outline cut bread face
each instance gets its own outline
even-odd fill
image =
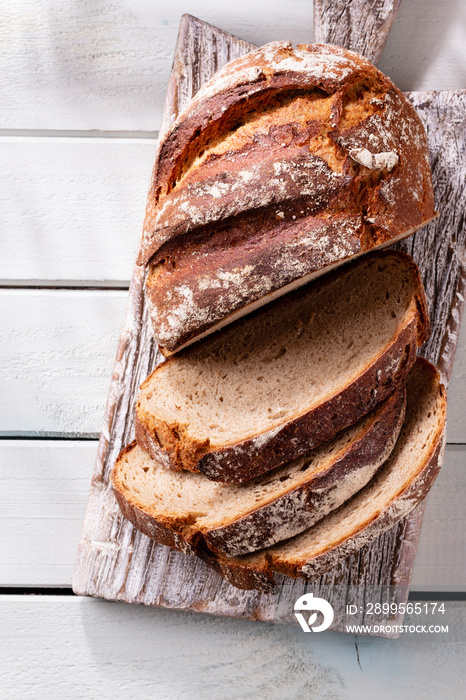
[[[207,480],[203,475],[187,472],[175,473],[150,456],[135,443],[126,448],[118,458],[111,476],[115,494],[125,516],[145,533],[166,544],[177,547],[183,539],[183,551],[193,553],[205,549],[230,555],[238,555],[264,548],[302,532],[344,502],[367,483],[387,458],[394,446],[403,422],[405,409],[405,388],[403,382],[392,395],[355,424],[308,454],[245,485],[222,484]]]
[[[273,573],[278,572],[293,577],[303,577],[310,582],[324,573],[393,526],[425,498],[436,477],[442,463],[445,441],[446,407],[446,392],[433,365],[419,358],[407,378],[407,404],[405,421],[396,445],[387,461],[371,482],[346,503],[303,533],[287,541],[256,553],[232,558],[204,555],[205,560],[231,583],[240,588],[273,591]]]
[[[240,483],[250,480],[307,452],[358,420],[392,392],[396,383],[404,378],[414,362],[417,348],[427,338],[429,330],[424,292],[417,268],[410,256],[389,250],[371,254],[287,296],[188,348],[159,366],[142,385],[136,408],[136,441],[151,454],[170,468],[201,472],[213,480]]]
[[[345,260],[412,234],[434,217],[434,202],[426,134],[420,119],[412,105],[392,82],[363,57],[335,46],[307,45],[294,48],[287,42],[274,42],[235,60],[220,70],[198,94],[161,140],[149,195],[139,263],[151,263],[146,287],[154,335],[163,354],[169,356],[197,338],[227,324],[245,313]]]

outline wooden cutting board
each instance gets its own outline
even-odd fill
[[[122,601],[267,621],[273,620],[276,601],[291,609],[293,603],[305,590],[304,582],[279,577],[276,597],[253,591],[241,591],[231,586],[199,560],[156,544],[138,531],[121,515],[109,484],[109,473],[121,448],[134,438],[133,412],[139,385],[162,359],[151,336],[143,289],[145,272],[136,265],[131,283],[126,318],[118,348],[87,510],[74,573],[73,586],[74,593]],[[466,188],[463,166],[466,156],[466,91],[409,93],[427,129],[432,160],[436,201],[441,217],[398,246],[413,255],[421,270],[426,288],[433,330],[421,353],[440,368],[445,383],[450,377],[461,317],[465,288],[464,272]],[[423,503],[393,528],[305,589],[324,597],[340,610],[349,602],[374,600],[390,585],[390,601],[406,602],[424,508]],[[252,50],[254,46],[186,14],[182,19],[165,103],[161,135],[169,128],[178,114],[206,80],[226,62]],[[385,23],[378,33],[378,42],[373,40],[374,31],[367,32],[372,42],[365,55],[376,57],[380,53],[390,25],[385,16]],[[324,2],[316,2],[317,34],[323,39],[326,33],[317,13],[326,18]],[[350,620],[354,624],[364,624],[362,612]],[[332,628],[342,630],[342,623],[337,619]],[[403,615],[394,615],[391,619],[400,624]],[[399,2],[391,5],[394,14]]]

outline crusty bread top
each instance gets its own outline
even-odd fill
[[[203,87],[161,141],[148,202],[139,262],[147,262],[164,243],[189,231],[189,239],[194,231],[248,211],[254,216],[254,210],[301,199],[302,216],[318,211],[333,215],[342,210],[361,216],[365,225],[364,237],[367,248],[371,239],[381,242],[411,229],[432,217],[434,209],[426,136],[418,115],[400,91],[366,59],[352,52],[332,46],[306,45],[293,49],[288,42],[274,42],[228,64]],[[268,216],[286,216],[282,205]],[[290,217],[300,216],[299,209],[290,213]]]
[[[384,251],[366,257],[246,318],[188,348],[158,367],[142,385],[136,408],[139,420],[155,436],[162,447],[175,439],[186,445],[191,442],[211,450],[239,443],[254,436],[257,444],[263,434],[269,441],[272,431],[279,431],[284,424],[306,413],[342,391],[379,358],[397,335],[414,320],[417,324],[418,345],[428,336],[428,322],[424,294],[418,270],[409,256],[395,251]]]

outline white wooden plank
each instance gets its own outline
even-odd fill
[[[53,280],[82,281],[122,281],[129,283],[145,210],[145,204],[157,142],[152,139],[47,138],[27,138],[11,137],[0,139],[2,166],[0,174],[0,197],[2,204],[0,214],[0,280],[43,282]]]
[[[312,4],[301,0],[288,0],[285,11],[282,0],[269,0],[266,7],[241,0],[234,3],[213,3],[208,0],[175,0],[165,3],[155,3],[150,0],[107,0],[97,5],[89,0],[71,4],[53,0],[31,2],[20,0],[12,4],[4,3],[3,20],[0,26],[0,86],[3,107],[0,128],[51,129],[158,130],[181,14],[188,12],[255,43],[261,43],[285,37],[295,41],[308,41],[312,34]]]
[[[3,494],[0,518],[2,536],[0,540],[0,586],[38,587],[55,586],[70,586],[73,568],[85,511],[88,492],[97,450],[97,441],[0,440],[0,488]]]
[[[447,437],[449,442],[456,443],[466,443],[466,314],[465,312],[460,331],[457,350],[456,352],[451,380],[449,385],[448,396]]]
[[[466,445],[457,446],[449,445],[446,452],[445,459],[438,477],[428,496],[415,563],[411,586],[412,590],[431,590],[439,588],[445,590],[466,591],[466,550],[464,546],[464,534],[466,527],[466,514],[464,506],[464,495],[466,491]]]
[[[2,289],[0,293],[0,316],[2,327],[0,338],[0,410],[3,416],[0,425],[0,434],[49,434],[98,435],[101,426],[111,372],[126,303],[126,291],[16,290]],[[466,323],[462,329],[450,387],[447,438],[450,443],[466,443]]]
[[[87,500],[91,476],[97,451],[97,442],[32,440],[5,440],[0,440],[0,491],[3,495],[0,513],[0,586],[28,586],[33,587],[70,586],[73,568]],[[449,446],[441,472],[429,496],[422,527],[412,585],[413,590],[466,590],[466,553],[464,549],[464,532],[466,525],[463,500],[466,489],[466,446]]]
[[[356,698],[360,700],[423,700],[427,698],[463,698],[466,613],[465,603],[447,602],[447,617],[452,629],[448,634],[404,635],[396,641],[364,638],[325,632],[318,635],[304,634],[300,629],[282,625],[260,625],[250,622],[208,617],[201,615],[69,597],[1,596],[0,601],[1,630],[0,677],[3,697],[13,700],[36,700],[42,697],[59,700],[65,697],[106,699],[153,698],[160,700],[184,700],[191,698],[225,700],[270,700],[306,698],[345,700]],[[417,623],[416,616],[407,616],[408,626]]]
[[[181,13],[188,12],[256,44],[278,39],[289,39],[295,42],[312,41],[312,2],[301,0],[270,0],[266,5],[240,0],[234,3],[213,3],[209,0],[173,0],[168,3],[154,3],[149,0],[118,0],[96,4],[89,1],[71,4],[53,0],[40,3],[20,0],[14,3],[4,3],[3,20],[0,26],[0,88],[3,99],[0,128],[51,129],[153,130],[158,129]],[[389,37],[380,66],[402,89],[453,89],[463,86],[464,78],[461,56],[465,53],[466,5],[455,0],[445,0],[439,13],[437,0],[411,0],[402,4]]]
[[[119,335],[123,319],[127,293],[122,291],[110,291],[0,290],[0,315],[2,331],[0,335],[0,412],[2,416],[0,427],[1,434],[54,434],[65,433],[78,435],[99,434]]]
[[[434,0],[408,0],[401,3],[400,8],[387,40],[381,59],[377,64],[381,71],[390,77],[401,90],[451,90],[465,87],[464,65],[466,50],[466,3],[456,0],[444,0],[439,11],[439,4]]]

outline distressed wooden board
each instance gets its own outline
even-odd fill
[[[0,647],[0,683],[3,698],[10,700],[62,700],[66,698],[98,698],[102,700],[132,700],[136,698],[163,700],[295,700],[299,698],[325,700],[424,700],[428,698],[458,700],[464,696],[464,671],[466,608],[464,603],[446,603],[448,623],[453,627],[448,634],[404,635],[394,644],[389,640],[377,640],[325,632],[317,635],[303,635],[300,630],[287,626],[261,626],[245,621],[234,625],[231,621],[165,610],[151,610],[72,597],[36,596],[0,596],[3,643]],[[407,616],[407,625],[417,624],[416,615]]]
[[[142,289],[143,273],[137,267],[130,287],[130,297],[125,326],[116,363],[94,477],[74,574],[73,587],[77,593],[135,602],[265,620],[273,618],[273,597],[253,592],[238,591],[208,569],[202,562],[155,544],[136,530],[121,515],[108,483],[108,474],[120,448],[132,438],[133,428],[132,404],[139,384],[160,358],[150,338]],[[346,601],[345,586],[336,584],[352,583],[363,597],[366,585],[395,584],[397,598],[404,601],[411,576],[423,509],[422,503],[411,515],[370,545],[322,577],[315,585],[315,590],[322,592],[336,604],[344,602],[335,600],[341,594]],[[189,16],[185,16],[181,25],[174,63],[174,70],[167,95],[162,133],[201,81],[195,75],[207,78],[219,65],[211,59],[212,51],[218,56],[229,56],[224,44],[231,44],[231,57],[243,53],[247,48],[244,43]],[[289,585],[282,590],[296,600],[305,585],[297,580],[290,591]]]
[[[466,170],[464,166],[466,159],[466,90],[434,92],[413,92],[407,94],[423,121],[428,137],[433,177],[436,208],[439,212],[439,217],[429,225],[396,246],[412,255],[421,270],[426,291],[432,330],[431,335],[421,350],[422,355],[438,366],[446,384],[450,380],[466,294]]]
[[[0,586],[24,586],[29,587],[70,586],[73,568],[89,491],[89,486],[97,450],[97,441],[55,440],[14,440],[2,439],[0,443],[0,491],[3,495],[0,517],[0,531],[4,534],[0,540]],[[447,446],[444,466],[429,495],[411,584],[414,590],[466,590],[466,552],[464,546],[465,517],[463,500],[466,489],[466,445]]]
[[[349,47],[353,50],[364,55],[374,63],[377,63],[381,55],[390,30],[397,14],[402,0],[339,0],[314,0],[314,29],[315,41],[319,43],[327,43]]]
[[[2,164],[0,175],[0,190],[2,194],[2,206],[0,212],[0,278],[2,284],[23,281],[35,284],[52,283],[57,287],[64,282],[78,284],[123,281],[128,287],[144,214],[148,180],[150,176],[156,144],[155,139],[15,137],[2,137],[0,141]]]

